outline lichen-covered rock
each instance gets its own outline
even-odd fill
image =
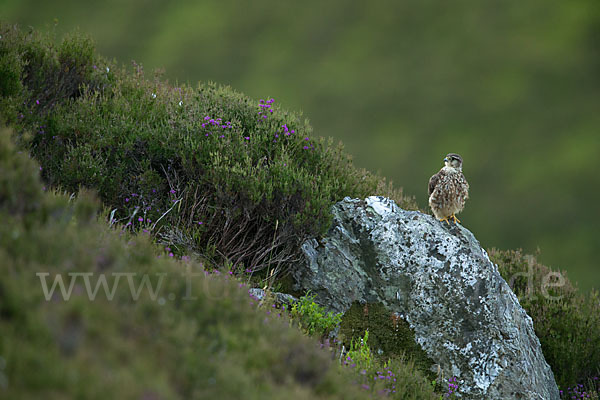
[[[280,306],[283,305],[291,305],[297,301],[298,299],[292,295],[278,292],[271,292],[270,295],[272,296],[275,303]],[[266,290],[259,288],[251,288],[247,291],[251,297],[259,301],[263,300],[266,294]]]
[[[416,341],[431,359],[441,367],[446,377],[456,376],[461,397],[468,399],[533,399],[548,400],[559,399],[559,393],[551,370],[544,358],[530,318],[519,304],[518,300],[471,232],[460,225],[448,225],[420,212],[400,210],[393,201],[380,197],[370,197],[364,200],[346,198],[333,207],[334,222],[327,236],[319,243],[315,240],[305,241],[303,248],[307,263],[294,273],[299,286],[316,294],[318,302],[337,312],[345,312],[355,300],[364,303],[381,303],[393,314],[404,318],[414,331]]]

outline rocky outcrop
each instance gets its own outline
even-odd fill
[[[448,225],[420,212],[400,210],[393,201],[380,197],[370,197],[364,200],[347,198],[333,207],[334,222],[327,236],[320,241],[310,240],[303,244],[306,263],[294,273],[300,289],[310,290],[317,295],[316,301],[337,312],[345,312],[355,300],[364,303],[382,303],[389,311],[403,318],[414,331],[416,341],[431,359],[441,367],[446,377],[453,376],[457,378],[460,396],[469,399],[531,399],[548,400],[559,399],[559,393],[551,370],[545,360],[531,320],[519,303],[517,298],[471,232],[460,225]]]

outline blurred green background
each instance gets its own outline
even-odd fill
[[[484,247],[521,248],[528,252],[542,251],[538,259],[556,269],[565,269],[581,289],[600,288],[600,273],[596,253],[600,246],[600,179],[596,171],[600,149],[600,0],[458,1],[355,1],[331,0],[279,1],[255,0],[153,1],[147,0],[88,2],[81,1],[1,0],[0,15],[2,19],[40,30],[54,30],[59,37],[75,28],[92,36],[100,53],[123,63],[140,62],[148,72],[163,67],[170,82],[216,81],[258,99],[272,97],[286,108],[303,111],[318,135],[342,140],[358,165],[391,178],[409,194],[415,195],[420,207],[427,208],[427,181],[441,167],[444,154],[457,151],[464,157],[464,171],[471,185],[471,198],[460,217],[465,227],[473,231]]]

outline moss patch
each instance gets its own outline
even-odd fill
[[[349,347],[352,340],[356,341],[363,337],[365,330],[369,329],[369,343],[373,352],[384,358],[392,358],[402,356],[414,362],[416,367],[431,379],[435,378],[435,374],[431,372],[430,368],[434,363],[415,341],[414,334],[408,323],[385,308],[382,303],[364,304],[355,301],[348,311],[344,314],[339,332],[345,345]]]

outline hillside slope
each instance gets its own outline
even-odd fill
[[[75,201],[64,195],[43,191],[38,175],[39,167],[24,154],[18,154],[9,140],[9,131],[3,128],[0,132],[0,258],[0,397],[9,399],[66,398],[93,399],[242,399],[354,399],[371,398],[372,393],[360,388],[355,371],[340,365],[331,351],[289,324],[287,316],[261,308],[248,295],[247,286],[227,275],[207,274],[201,264],[191,261],[176,261],[153,244],[148,235],[131,235],[97,220],[98,201],[90,192],[82,192]],[[404,394],[415,399],[434,399],[432,388],[423,377],[407,375],[398,380]]]

